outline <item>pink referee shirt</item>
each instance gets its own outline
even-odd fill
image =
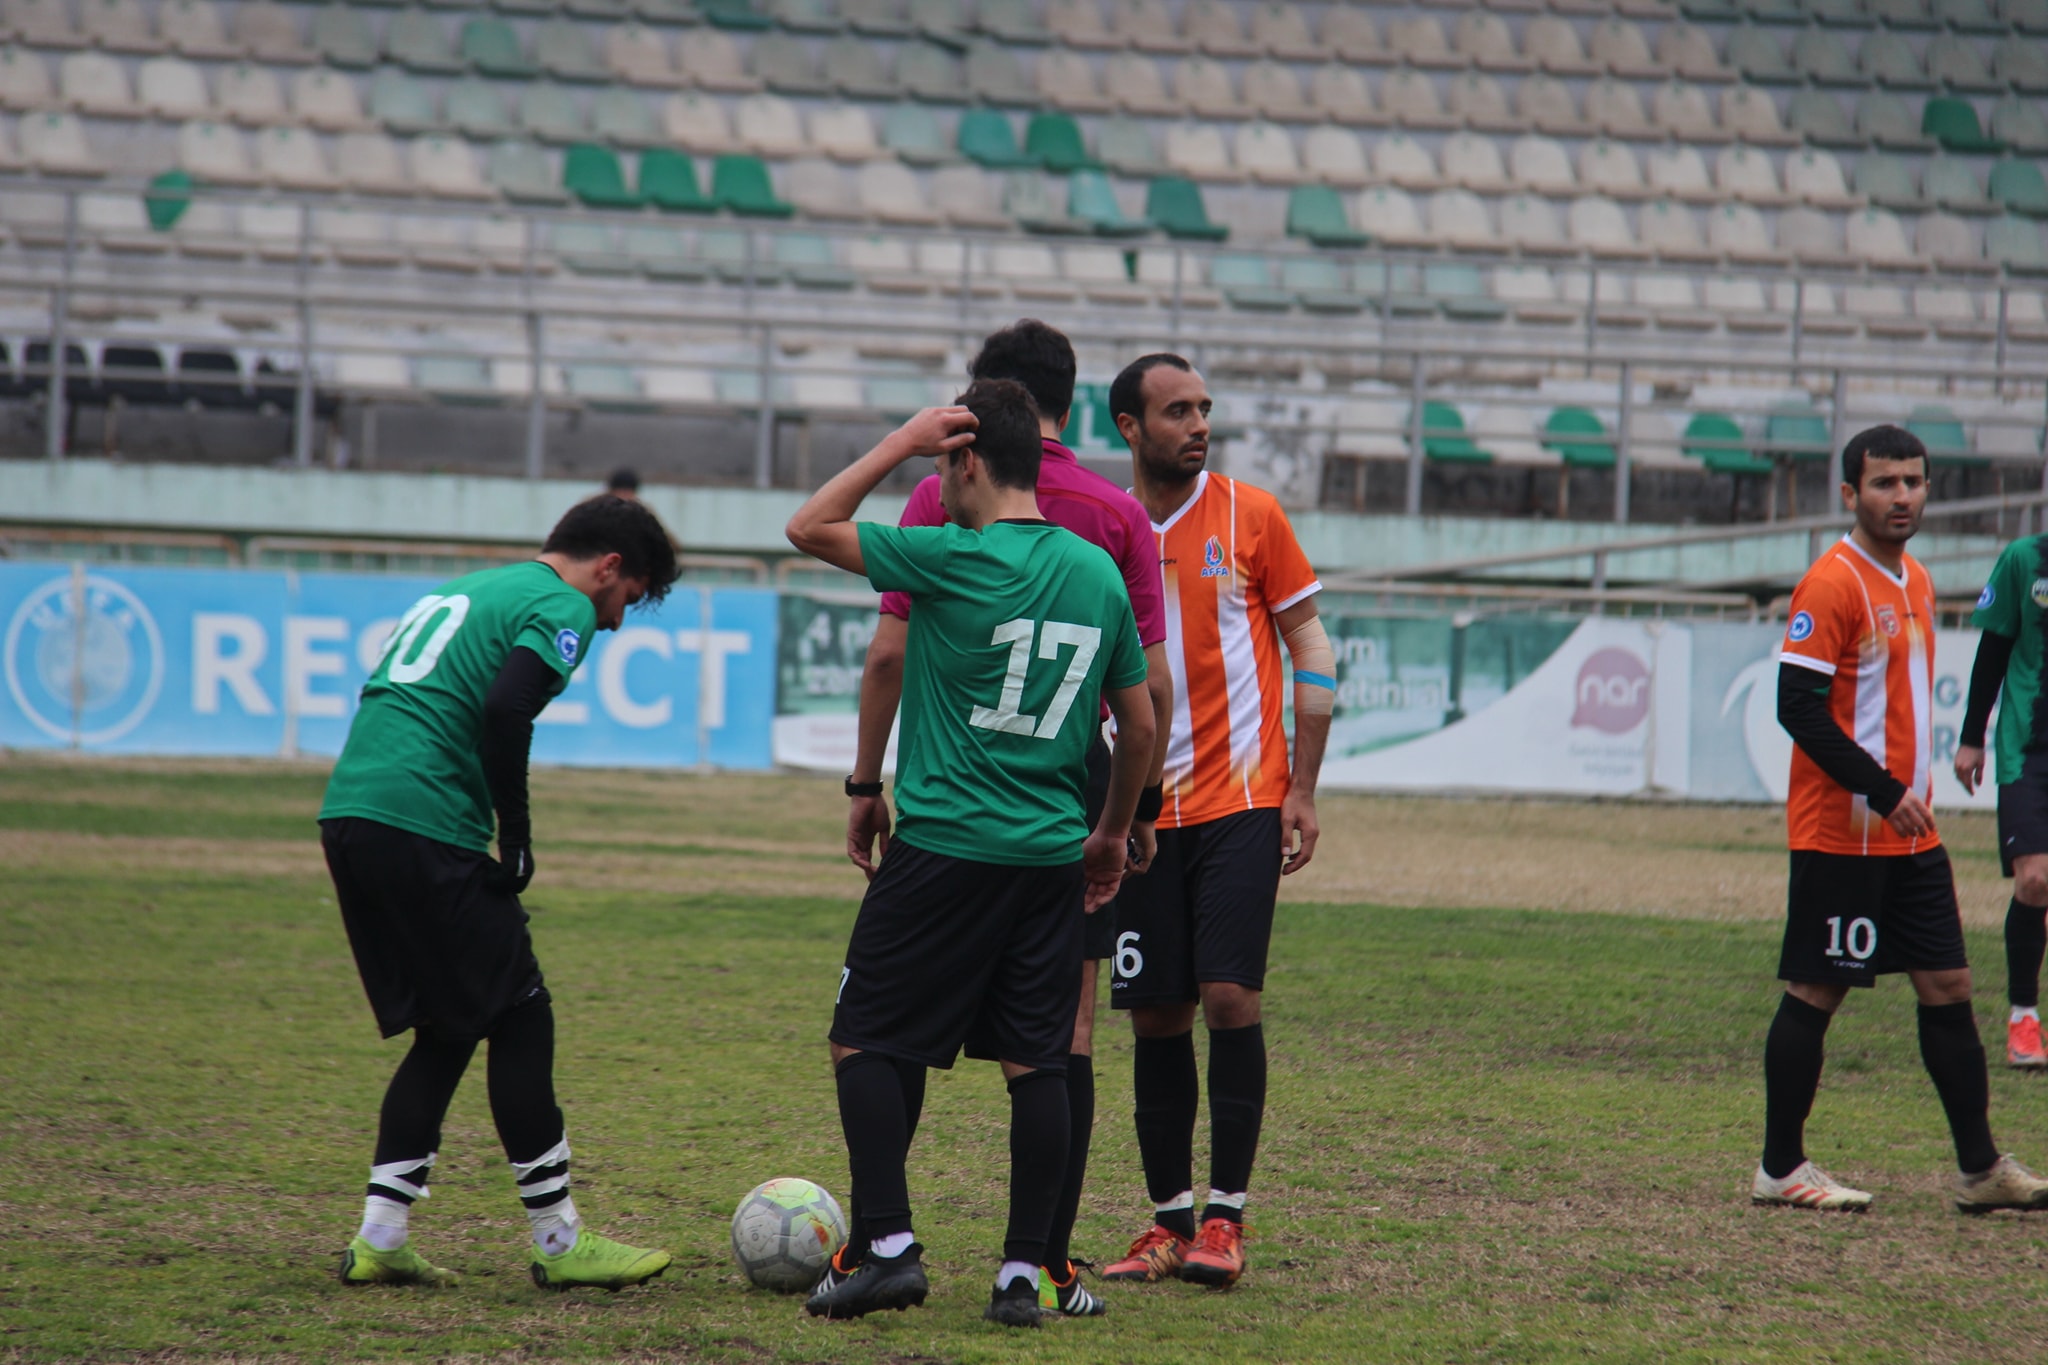
[[[1163,582],[1158,547],[1148,514],[1133,496],[1104,477],[1080,466],[1072,452],[1058,441],[1043,439],[1043,457],[1036,491],[1042,515],[1108,552],[1120,568],[1132,606],[1140,642],[1145,648],[1166,640]],[[935,473],[918,483],[900,520],[902,526],[938,526],[947,521],[940,499],[940,479]],[[907,593],[884,593],[880,611],[907,620],[911,603]]]

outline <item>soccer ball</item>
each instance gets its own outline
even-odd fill
[[[757,1186],[740,1202],[731,1223],[731,1242],[734,1260],[753,1285],[780,1292],[810,1291],[822,1277],[829,1261],[846,1240],[847,1224],[839,1205],[827,1191],[812,1182],[796,1178],[776,1178]]]

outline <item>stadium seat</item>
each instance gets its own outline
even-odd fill
[[[316,208],[312,215],[312,239],[323,245],[336,261],[350,265],[385,268],[399,264],[404,259],[394,240],[390,216],[382,211],[342,205]]]
[[[1857,194],[1870,203],[1904,211],[1915,212],[1931,206],[1915,182],[1911,167],[1902,159],[1885,153],[1873,152],[1860,157],[1856,166],[1854,187]]]
[[[830,0],[771,0],[764,8],[768,16],[782,29],[793,33],[836,34],[844,28],[844,22]]]
[[[1974,274],[1995,272],[1996,266],[1985,258],[1978,241],[1977,233],[1967,221],[1953,214],[1937,212],[1920,216],[1915,228],[1914,243],[1916,254],[1946,274]]]
[[[1865,200],[1848,188],[1839,160],[1830,152],[1823,149],[1808,148],[1788,156],[1785,165],[1785,182],[1788,195],[1813,207],[1824,209],[1850,210],[1862,207]]]
[[[534,62],[544,74],[559,80],[581,83],[600,83],[609,79],[609,72],[584,28],[568,20],[557,17],[544,22],[534,33]]]
[[[1375,126],[1386,121],[1378,109],[1363,75],[1356,69],[1334,63],[1327,63],[1316,68],[1310,77],[1309,94],[1312,105],[1323,115],[1339,125],[1360,126]],[[1340,7],[1331,13],[1342,12]]]
[[[1294,302],[1306,312],[1322,315],[1356,315],[1373,303],[1354,289],[1343,268],[1329,258],[1313,256],[1287,256],[1279,262],[1280,287],[1292,295]]]
[[[1937,97],[1928,101],[1923,111],[1920,131],[1949,150],[1970,153],[1995,153],[2004,150],[1998,140],[1984,135],[1974,107],[1968,100],[1954,97]]]
[[[612,26],[607,30],[605,40],[605,62],[614,77],[631,84],[658,88],[675,87],[681,80],[666,41],[659,31],[635,21]]]
[[[1508,306],[1518,322],[1539,325],[1562,325],[1578,320],[1579,310],[1560,301],[1553,272],[1543,265],[1497,266],[1492,273],[1491,288],[1494,297]]]
[[[494,197],[494,191],[483,177],[471,147],[460,139],[441,136],[427,136],[414,140],[409,150],[409,167],[411,180],[433,197],[458,200],[479,200]]]
[[[136,84],[136,101],[143,111],[158,118],[174,121],[213,117],[215,113],[200,67],[180,57],[162,56],[147,59],[138,66]]]
[[[636,225],[625,228],[623,239],[624,254],[638,272],[653,280],[682,283],[699,282],[708,276],[704,264],[690,253],[688,241],[681,232],[664,226]],[[686,395],[704,401],[711,401],[713,394],[689,390],[684,384],[663,389],[660,397],[680,399]],[[650,386],[649,397],[658,396]]]
[[[1641,140],[1661,139],[1666,135],[1651,122],[1635,85],[1604,75],[1587,85],[1582,104],[1585,121],[1613,137]]]
[[[1044,176],[1036,171],[1011,171],[1004,177],[1003,211],[1020,226],[1029,232],[1071,234],[1089,232],[1092,225],[1069,216],[1064,203],[1050,189]]]
[[[1758,456],[1767,459],[1823,461],[1831,458],[1833,441],[1827,420],[1806,401],[1790,400],[1774,405],[1767,416],[1762,437],[1757,448]]]
[[[271,0],[253,0],[237,7],[233,27],[233,41],[256,60],[283,65],[305,65],[317,60],[317,55],[301,34],[294,11]]]
[[[1769,157],[1742,144],[1721,149],[1717,155],[1714,168],[1714,184],[1722,197],[1752,204],[1778,207],[1795,201],[1780,184],[1775,166]]]
[[[959,63],[953,55],[935,44],[927,42],[910,43],[899,50],[896,71],[897,80],[907,95],[924,101],[942,103],[965,103],[970,95]]]
[[[1792,62],[1796,69],[1809,81],[1817,85],[1856,89],[1867,83],[1845,44],[1837,34],[1825,28],[1812,28],[1801,33],[1792,46]]]
[[[1261,0],[1251,11],[1249,34],[1252,42],[1269,57],[1285,62],[1313,62],[1323,60],[1327,52],[1312,33],[1303,8],[1286,0]]]
[[[982,0],[977,7],[976,20],[981,30],[1002,43],[1015,46],[1042,46],[1051,42],[1053,34],[1039,18],[1031,0]]]
[[[1355,133],[1333,124],[1323,123],[1309,128],[1303,136],[1302,159],[1305,172],[1312,179],[1336,188],[1359,188],[1371,178],[1364,144]]]
[[[1294,305],[1293,292],[1275,285],[1270,264],[1264,257],[1241,253],[1218,253],[1209,263],[1211,284],[1222,292],[1225,299],[1235,308],[1257,311],[1289,311]]]
[[[734,133],[740,147],[765,157],[778,158],[802,155],[809,147],[799,112],[791,102],[778,95],[763,92],[747,96],[736,105],[733,118]]]
[[[1761,85],[1798,85],[1804,77],[1791,63],[1779,38],[1767,28],[1744,26],[1731,31],[1727,43],[1727,60],[1748,81]]]
[[[0,47],[0,105],[16,110],[43,110],[53,105],[55,100],[48,73],[40,56],[14,46]]]
[[[1535,193],[1566,196],[1578,193],[1579,183],[1564,147],[1552,138],[1526,133],[1510,146],[1508,162],[1510,177],[1518,186]]]
[[[1229,235],[1228,228],[1210,222],[1200,189],[1193,181],[1178,177],[1164,176],[1153,179],[1148,188],[1145,213],[1147,219],[1170,237],[1191,240],[1222,241]]]
[[[1990,135],[2018,154],[2048,154],[2048,114],[2044,114],[2038,102],[2015,95],[2008,95],[1995,105],[1991,114]]]
[[[809,136],[811,144],[822,153],[843,162],[864,162],[884,155],[874,124],[866,109],[857,105],[839,103],[813,109],[809,116]]]
[[[1097,0],[1047,0],[1045,25],[1055,38],[1069,47],[1094,50],[1119,48],[1125,45],[1122,38],[1111,33]]]
[[[1036,243],[1004,243],[991,245],[988,251],[989,274],[1008,284],[1011,293],[1021,301],[1045,301],[1065,304],[1073,301],[1076,291],[1060,274],[1057,258],[1049,247]]]
[[[63,0],[6,0],[0,7],[0,24],[17,40],[31,47],[67,49],[85,47],[89,40],[74,24],[68,7]]]
[[[1941,404],[1918,404],[1913,407],[1904,425],[1909,432],[1921,439],[1931,456],[1939,460],[1976,463],[1968,458],[1973,454],[1973,448],[1963,425],[1952,410]]]
[[[1577,181],[1585,190],[1617,199],[1641,199],[1652,193],[1645,181],[1635,154],[1628,146],[1603,138],[1584,143],[1580,151]]]
[[[928,40],[955,51],[964,51],[969,45],[968,31],[973,27],[973,20],[965,0],[910,0],[906,8],[907,16],[915,31]],[[820,4],[829,8],[829,0],[819,0]]]
[[[809,42],[789,34],[771,32],[763,34],[755,40],[751,54],[752,69],[768,89],[781,94],[814,95],[829,93],[835,84],[821,73]]]
[[[618,147],[639,148],[663,145],[667,138],[653,110],[642,96],[632,89],[619,86],[607,86],[596,93],[591,103],[590,119],[593,136],[598,140]]]
[[[1518,73],[1534,69],[1535,62],[1518,49],[1514,35],[1500,15],[1480,10],[1469,10],[1459,16],[1452,35],[1452,48],[1471,64],[1484,70]]]
[[[1778,215],[1778,246],[1802,265],[1824,268],[1853,266],[1856,260],[1844,247],[1841,226],[1832,218],[1811,208],[1795,207]]]
[[[247,186],[259,184],[263,179],[252,162],[241,134],[229,125],[212,121],[192,121],[181,126],[178,136],[178,165],[200,183],[227,186]]]
[[[383,47],[387,58],[414,72],[424,74],[451,74],[463,71],[466,57],[456,52],[439,17],[422,10],[406,9],[394,14],[386,24]]]
[[[1524,121],[1515,114],[1499,81],[1486,72],[1468,71],[1452,76],[1445,98],[1446,114],[1469,129],[1495,134],[1519,132]]]
[[[238,60],[246,55],[241,45],[227,38],[218,8],[209,0],[163,0],[156,12],[157,31],[168,39],[173,50],[192,58],[215,60]],[[30,39],[25,31],[16,27],[22,38],[39,46],[62,46],[59,42]],[[370,57],[358,64],[366,66],[374,57],[374,43],[369,43]],[[345,64],[337,59],[338,54],[328,54],[328,59],[338,65]],[[61,9],[61,0],[51,0],[50,9]],[[363,24],[361,32],[367,38],[367,26]]]
[[[368,84],[368,117],[370,121],[396,132],[409,134],[437,131],[444,126],[433,92],[428,86],[396,67],[386,67],[378,70]]]
[[[1429,262],[1424,265],[1422,277],[1422,293],[1449,320],[1467,322],[1497,322],[1508,316],[1508,306],[1492,297],[1486,290],[1485,281],[1476,267],[1462,262]],[[1450,194],[1464,194],[1464,191],[1449,191]]]
[[[1220,127],[1214,124],[1185,121],[1168,128],[1164,141],[1163,155],[1167,165],[1180,175],[1191,179],[1210,181],[1233,181],[1241,178],[1230,158]]]
[[[1143,235],[1151,230],[1151,225],[1142,219],[1131,217],[1125,213],[1107,177],[1097,169],[1081,169],[1070,175],[1067,213],[1070,218],[1101,236],[1122,237]]]
[[[1385,30],[1385,45],[1387,52],[1407,67],[1428,70],[1458,69],[1465,65],[1467,59],[1452,50],[1440,23],[1434,15],[1410,11],[1388,21]]]
[[[1041,165],[1055,173],[1065,173],[1099,165],[1087,152],[1080,127],[1071,116],[1063,113],[1042,112],[1032,116],[1027,126],[1022,157],[1026,163]]]
[[[1882,29],[1863,39],[1859,55],[1859,67],[1869,83],[1897,90],[1918,91],[1930,89],[1933,85],[1911,45],[1896,33]]]
[[[1263,43],[1247,36],[1237,10],[1226,0],[1190,0],[1183,16],[1183,32],[1197,49],[1214,57],[1230,59],[1248,59],[1260,56],[1265,50]]]
[[[1647,273],[1634,276],[1630,283],[1631,300],[1640,315],[1662,331],[1700,333],[1714,330],[1720,323],[1718,316],[1700,306],[1700,296],[1691,275]]]
[[[955,226],[1007,229],[1016,226],[1001,206],[998,189],[984,170],[972,164],[944,166],[933,175],[931,183],[932,203],[944,219]]]
[[[1990,196],[2007,211],[2035,218],[2048,217],[2048,186],[2039,167],[2032,162],[2007,158],[1996,163],[1990,172]]]
[[[677,146],[701,154],[716,154],[733,150],[737,146],[723,102],[698,92],[681,92],[671,96],[664,102],[661,121],[664,131]]]
[[[1980,316],[1975,296],[1968,290],[1946,285],[1919,285],[1912,290],[1912,315],[1920,323],[1931,328],[1941,339],[1957,341],[1982,341],[1994,338],[1997,330],[1995,320],[1987,321]]]
[[[567,192],[561,187],[545,153],[531,144],[513,138],[494,143],[487,155],[485,173],[487,180],[507,199],[515,203],[547,205],[567,202]]]
[[[548,223],[546,230],[546,245],[551,254],[575,274],[589,276],[622,276],[632,273],[633,265],[622,251],[616,234],[609,225],[586,222]]]
[[[263,180],[284,189],[311,191],[334,191],[343,187],[343,182],[330,166],[322,145],[312,133],[303,128],[281,126],[268,128],[254,134],[255,166],[257,175]]]
[[[589,143],[578,143],[567,147],[564,152],[563,187],[576,199],[587,206],[597,208],[638,208],[644,201],[640,194],[628,187],[626,176],[617,156],[607,147]]]
[[[171,228],[177,249],[183,256],[240,261],[248,255],[249,243],[240,230],[239,215],[235,206],[200,200],[192,200]]]
[[[1449,129],[1456,126],[1456,119],[1444,110],[1436,81],[1424,72],[1410,68],[1399,68],[1387,74],[1380,85],[1379,104],[1382,110],[1402,127],[1423,130]]]
[[[1256,183],[1272,185],[1292,185],[1303,179],[1303,172],[1293,140],[1278,124],[1260,120],[1239,125],[1232,149],[1232,158],[1236,165]]]
[[[1714,36],[1708,29],[1693,23],[1682,22],[1666,25],[1657,37],[1656,60],[1682,79],[1719,84],[1736,80],[1739,74],[1723,61],[1716,47]]]
[[[2013,33],[1997,43],[1993,53],[1993,69],[1996,81],[2009,86],[2022,95],[2048,94],[2048,53],[2039,41]]]
[[[1782,263],[1785,258],[1774,244],[1767,224],[1756,208],[1746,204],[1728,203],[1708,210],[1706,241],[1710,252],[1741,263]]]
[[[492,140],[511,136],[518,127],[495,86],[476,78],[466,78],[447,86],[444,97],[444,115],[448,125],[469,138],[477,140]]]
[[[1093,66],[1083,54],[1055,47],[1041,54],[1036,61],[1035,87],[1040,97],[1052,106],[1074,112],[1103,113],[1118,106],[1116,100],[1104,94],[1098,84]],[[1155,69],[1150,76],[1155,87],[1158,79]]]
[[[1807,89],[1794,92],[1788,105],[1786,119],[1787,126],[1811,145],[1828,148],[1859,148],[1868,144],[1868,137],[1856,129],[1835,97],[1822,90]]]
[[[88,51],[66,55],[59,64],[59,100],[62,106],[77,112],[97,117],[130,118],[142,113],[129,82],[126,69],[118,59],[103,53]]]
[[[687,30],[678,36],[676,48],[678,72],[681,79],[704,90],[723,93],[750,93],[764,88],[761,80],[749,71],[737,44],[730,34],[717,28]]]
[[[772,27],[773,20],[753,7],[749,0],[697,0],[697,7],[705,21],[717,29],[743,32],[764,30]],[[644,2],[639,7],[642,17],[650,17]]]
[[[1269,60],[1260,60],[1247,66],[1243,79],[1243,103],[1265,118],[1288,122],[1314,121],[1318,116],[1291,67]]]
[[[1942,28],[1942,20],[1933,13],[1927,0],[1866,0],[1867,13],[1882,24],[1887,31],[1936,30]]]
[[[1688,458],[1699,460],[1708,473],[1741,476],[1775,474],[1775,466],[1767,459],[1761,458],[1753,453],[1739,423],[1725,414],[1710,411],[1695,413],[1689,420],[1680,439],[1681,452]]]
[[[1469,132],[1459,132],[1446,139],[1440,151],[1440,169],[1442,177],[1448,183],[1487,194],[1506,193],[1512,186],[1496,140]]]
[[[713,164],[711,197],[722,209],[743,216],[786,218],[794,212],[793,206],[775,196],[767,166],[757,157],[735,154],[716,157]]]
[[[1435,401],[1426,401],[1423,405],[1421,424],[1423,451],[1428,460],[1444,463],[1475,465],[1492,463],[1492,454],[1476,445],[1467,432],[1463,416],[1454,405]],[[1404,420],[1404,431],[1412,431],[1412,417]]]
[[[1871,27],[1874,21],[1863,8],[1862,0],[1805,0],[1805,7],[1811,17],[1823,25],[1832,28],[1850,29]]]
[[[1886,148],[1921,151],[1930,150],[1935,140],[1922,131],[1922,122],[1903,98],[1889,91],[1868,91],[1859,99],[1857,107],[1857,130],[1869,141]],[[1973,124],[1976,118],[1972,111],[1970,118]]]
[[[1849,216],[1845,225],[1845,243],[1850,254],[1860,260],[1881,265],[1908,265],[1917,262],[1917,256],[1899,219],[1886,208],[1872,207]]]
[[[1364,246],[1370,237],[1352,226],[1335,189],[1326,184],[1297,185],[1289,195],[1285,231],[1288,236],[1304,238],[1318,246],[1342,248]]]
[[[1588,55],[1614,76],[1633,81],[1662,80],[1671,74],[1669,67],[1651,54],[1647,40],[1640,26],[1631,20],[1612,14],[1595,25],[1587,43]]]
[[[23,116],[20,125],[21,149],[30,167],[51,175],[91,177],[105,174],[106,163],[92,150],[84,126],[74,114],[48,112]]]
[[[1374,65],[1384,65],[1393,58],[1382,42],[1370,9],[1364,6],[1332,5],[1324,10],[1321,37],[1324,47],[1344,63]]]
[[[1013,125],[1005,114],[995,110],[971,109],[962,114],[957,129],[958,150],[969,160],[987,167],[1003,169],[1038,165],[1038,159],[1025,153],[1018,143]]]
[[[911,35],[914,27],[906,14],[903,0],[840,0],[839,11],[841,18],[857,33],[870,38],[905,38]]]
[[[701,190],[694,162],[683,153],[665,148],[650,148],[640,156],[636,189],[646,201],[662,211],[703,214],[715,212],[717,204]]]
[[[1708,249],[1694,212],[1684,205],[1668,200],[1657,200],[1642,206],[1638,221],[1638,236],[1642,245],[1662,260],[1692,262],[1711,262],[1719,254]]]
[[[1613,468],[1617,461],[1615,441],[1597,415],[1586,409],[1566,406],[1555,409],[1544,422],[1539,442],[1542,447],[1556,453],[1567,468]]]
[[[1516,96],[1516,109],[1527,123],[1538,131],[1557,136],[1592,136],[1600,131],[1599,125],[1589,117],[1582,118],[1571,90],[1555,76],[1539,73],[1522,80]]]
[[[1783,125],[1774,100],[1767,92],[1742,85],[1730,85],[1722,90],[1719,105],[1719,117],[1722,131],[1731,138],[1755,146],[1797,147],[1803,139]]]
[[[860,206],[868,216],[885,223],[933,226],[941,221],[941,214],[933,208],[915,174],[900,163],[888,161],[873,161],[862,166],[856,176],[855,195]]]
[[[1380,185],[1361,191],[1355,199],[1353,220],[1358,228],[1380,243],[1398,246],[1422,245],[1431,241],[1423,226],[1422,216],[1411,196],[1399,187]]]
[[[1567,235],[1572,243],[1596,256],[1624,259],[1647,257],[1647,251],[1637,239],[1621,207],[1611,199],[1589,195],[1573,201],[1567,213]]]
[[[1186,101],[1168,91],[1153,58],[1135,53],[1119,53],[1109,59],[1104,69],[1102,87],[1115,107],[1128,113],[1141,115],[1170,116],[1186,112]]]
[[[1646,182],[1657,193],[1693,203],[1712,203],[1722,197],[1712,183],[1705,161],[1695,147],[1681,144],[1668,144],[1652,150],[1646,159]]]
[[[972,98],[983,103],[1004,107],[1031,108],[1039,104],[1039,97],[1016,58],[1007,48],[983,41],[976,41],[968,47],[965,58],[964,75],[967,89]]]
[[[1926,53],[1927,76],[1937,87],[1960,93],[2001,94],[2010,80],[2005,77],[1994,77],[1983,61],[1974,43],[1952,34],[1943,34],[1929,41]]]
[[[2007,31],[2007,23],[1995,14],[1990,0],[1937,0],[1933,10],[1954,32],[1980,35],[2001,35]]]
[[[1539,15],[1528,19],[1523,31],[1522,52],[1539,67],[1554,76],[1589,77],[1600,74],[1606,70],[1604,63],[1589,57],[1577,29],[1568,18],[1555,15]]]
[[[344,5],[336,4],[315,9],[311,23],[310,43],[320,59],[333,66],[345,69],[367,69],[375,65],[378,59],[379,49],[365,17],[359,10]]]
[[[1560,255],[1572,250],[1566,241],[1561,222],[1554,207],[1547,200],[1527,195],[1514,195],[1502,201],[1500,208],[1500,236],[1507,245],[1524,254],[1539,255]]]
[[[1428,149],[1416,139],[1405,133],[1392,133],[1374,142],[1371,153],[1374,171],[1378,178],[1406,188],[1427,190],[1437,188],[1442,182],[1437,166]]]
[[[359,193],[409,195],[415,190],[405,171],[403,158],[396,143],[382,132],[359,130],[343,134],[336,144],[335,171],[343,185]]]
[[[563,144],[588,138],[589,128],[583,111],[567,91],[549,82],[537,81],[522,87],[518,100],[517,122],[520,130],[544,142]]]
[[[1713,143],[1726,141],[1730,135],[1716,121],[1712,103],[1704,89],[1690,82],[1674,79],[1659,86],[1653,94],[1651,108],[1651,124],[1674,138],[1697,143]]]
[[[893,106],[884,117],[880,140],[888,150],[904,162],[915,165],[934,165],[953,161],[957,156],[932,111],[923,105],[907,103]]]
[[[2048,4],[2040,0],[1998,0],[1998,13],[2007,25],[2024,34],[2038,35],[2048,33]]]
[[[1444,188],[1431,193],[1426,206],[1426,220],[1431,238],[1456,250],[1495,250],[1499,243],[1486,203],[1471,191],[1459,188]]]
[[[1998,206],[1966,163],[1957,158],[1937,154],[1924,163],[1922,174],[1923,197],[1940,207],[1956,213],[1983,215],[1998,211]]]
[[[136,0],[80,0],[80,33],[87,43],[104,51],[138,55],[148,55],[164,51],[168,45],[153,30],[147,13]]]
[[[770,258],[787,276],[794,285],[801,289],[840,291],[853,289],[860,283],[855,273],[837,261],[831,242],[824,237],[809,233],[779,233],[772,238]]]

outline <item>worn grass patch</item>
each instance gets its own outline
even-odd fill
[[[1109,1316],[1017,1339],[978,1321],[1000,1236],[1007,1106],[992,1067],[937,1074],[913,1159],[913,1192],[937,1290],[926,1310],[838,1326],[805,1320],[796,1301],[746,1289],[725,1256],[725,1220],[745,1189],[774,1174],[804,1174],[843,1192],[846,1174],[821,1041],[859,876],[835,861],[842,807],[829,782],[552,772],[538,778],[535,934],[561,1019],[559,1082],[577,1156],[578,1204],[601,1231],[677,1252],[667,1278],[628,1294],[542,1294],[523,1273],[524,1228],[476,1075],[450,1113],[433,1197],[414,1220],[421,1248],[469,1277],[453,1292],[343,1290],[332,1259],[353,1227],[378,1097],[403,1044],[378,1042],[363,1004],[310,824],[324,776],[310,765],[0,762],[0,1136],[12,1161],[0,1248],[0,1359],[21,1360],[1176,1361],[2038,1361],[2048,1354],[2048,1217],[1958,1218],[1941,1199],[1950,1159],[1939,1107],[1917,1063],[1909,992],[1897,981],[1855,998],[1836,1031],[1813,1129],[1815,1158],[1880,1195],[1864,1218],[1750,1209],[1744,1197],[1760,1131],[1759,1047],[1770,1015],[1783,868],[1774,812],[1543,803],[1326,800],[1326,850],[1279,915],[1269,995],[1271,1109],[1254,1189],[1252,1271],[1234,1293],[1114,1286]],[[1096,1160],[1077,1245],[1106,1260],[1143,1226],[1124,1032],[1102,1029]],[[2024,1159],[2048,1160],[2040,1078],[1993,1073],[1993,1127]],[[1986,820],[1948,817],[1975,923],[1998,893]],[[1995,932],[1972,931],[1992,1040],[2002,971]]]

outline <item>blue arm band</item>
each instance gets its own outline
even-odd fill
[[[1327,675],[1297,670],[1293,675],[1295,683],[1320,687],[1334,691],[1335,685],[1335,679]]]

